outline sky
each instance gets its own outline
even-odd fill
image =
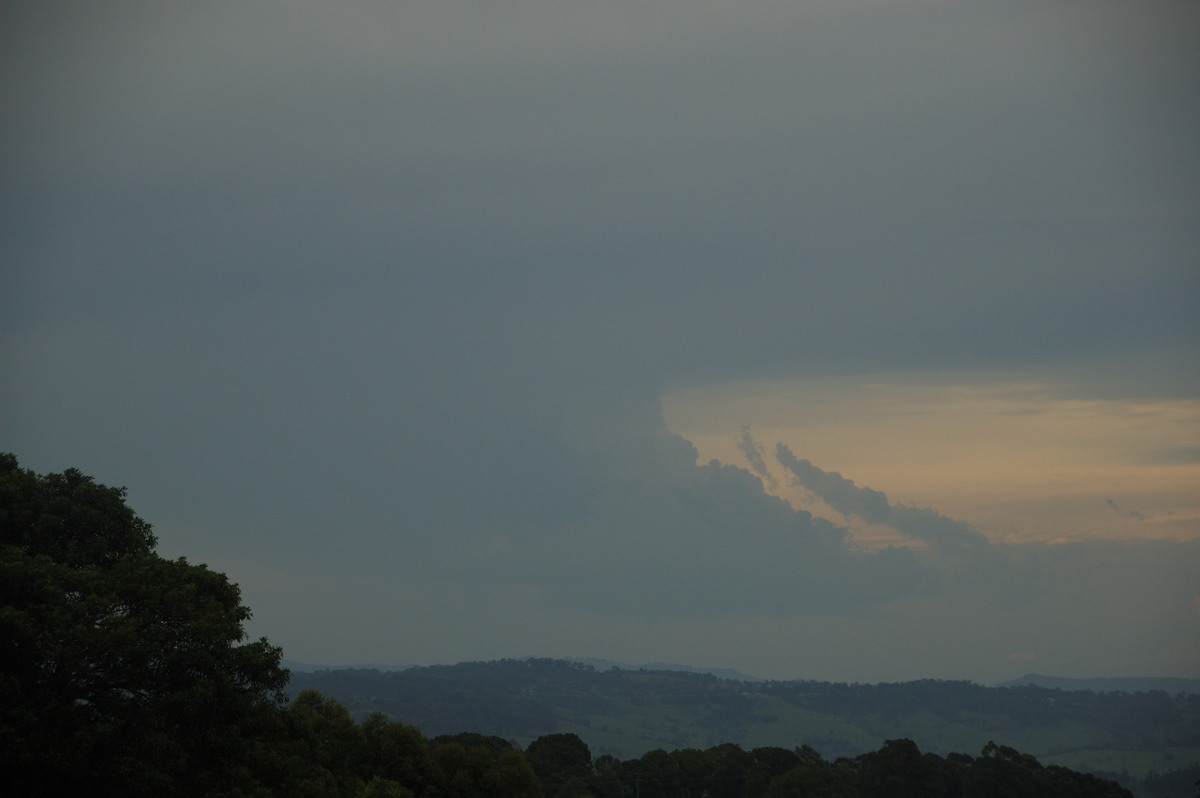
[[[247,628],[299,662],[421,664],[546,655],[731,668],[765,678],[864,681],[947,678],[992,682],[1035,672],[1064,676],[1200,676],[1200,103],[1200,6],[1187,0],[966,3],[955,0],[383,2],[115,2],[99,5],[7,2],[0,13],[0,446],[41,474],[73,467],[127,490],[129,504],[156,529],[161,554],[209,564],[238,583],[254,615]]]

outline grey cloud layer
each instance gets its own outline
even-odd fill
[[[842,530],[765,496],[749,472],[694,463],[695,451],[666,432],[657,399],[670,386],[740,377],[1044,364],[1106,363],[1097,391],[1127,382],[1160,391],[1196,340],[1198,117],[1187,90],[1200,70],[1189,35],[1195,4],[1137,5],[1143,33],[1128,34],[1121,3],[1063,3],[1049,10],[910,3],[525,3],[481,9],[478,4],[115,3],[100,9],[9,2],[0,13],[0,77],[8,110],[0,119],[0,207],[5,254],[0,361],[5,446],[39,471],[76,466],[129,491],[171,551],[229,568],[263,604],[263,633],[293,628],[284,644],[310,645],[283,596],[308,568],[329,579],[329,613],[353,614],[357,589],[390,606],[415,585],[455,585],[443,625],[488,635],[473,619],[481,605],[530,610],[516,596],[537,596],[573,615],[520,638],[526,651],[484,649],[475,654],[570,653],[562,648],[581,617],[598,627],[747,615],[881,611],[958,589],[939,554],[853,552]],[[436,659],[459,644],[424,625],[432,643],[379,641],[364,631],[346,657],[362,661]],[[928,541],[975,541],[960,523],[925,510],[889,506],[881,493],[886,522]],[[804,472],[833,495],[845,487],[814,466]],[[650,650],[631,659],[678,659]]]
[[[1144,170],[1126,175],[1128,141],[1112,130],[1127,112],[1086,98],[1079,66],[1057,70],[1050,45],[1031,35],[1022,54],[990,40],[1032,22],[946,7],[890,12],[885,26],[856,11],[810,18],[763,7],[761,17],[710,12],[695,19],[670,3],[647,12],[654,19],[690,20],[678,33],[623,49],[638,19],[589,28],[590,16],[538,15],[529,8],[492,24],[461,11],[404,9],[392,15],[355,4],[342,11],[132,13],[117,40],[76,32],[84,47],[30,54],[36,91],[8,124],[14,187],[66,180],[69,192],[41,193],[36,257],[53,247],[58,269],[104,300],[124,281],[95,280],[98,268],[169,289],[179,278],[162,279],[166,267],[190,284],[185,302],[206,296],[208,286],[303,281],[317,291],[340,283],[348,266],[368,290],[411,313],[411,304],[462,307],[467,314],[523,317],[532,312],[539,331],[569,338],[572,347],[625,348],[655,376],[726,376],[731,369],[833,368],[848,357],[878,365],[900,358],[933,365],[1113,345],[1115,332],[1160,338],[1172,324],[1195,324],[1181,295],[1133,274],[1123,262],[1153,240],[1160,256],[1141,266],[1173,281],[1185,281],[1194,238],[1174,211],[1113,223],[1112,207],[1137,202],[1161,204],[1181,167],[1195,168],[1182,130],[1147,117],[1145,135],[1180,130],[1180,149],[1138,151]],[[54,222],[85,226],[76,247],[54,235]],[[572,307],[554,318],[539,318],[539,307]],[[757,339],[737,329],[753,313]]]

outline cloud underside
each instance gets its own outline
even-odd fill
[[[1065,2],[1050,9],[934,3],[579,4],[524,1],[481,10],[477,4],[171,4],[135,1],[98,9],[15,2],[1,10],[0,78],[11,91],[0,124],[0,232],[5,243],[0,407],[7,447],[41,472],[76,467],[123,486],[171,552],[226,566],[303,645],[310,637],[280,584],[339,618],[358,614],[357,585],[383,607],[420,584],[429,617],[466,628],[481,604],[503,617],[530,595],[584,625],[869,613],[987,595],[997,608],[1054,601],[1081,619],[1092,610],[1053,587],[1080,578],[1066,551],[989,545],[969,523],[911,506],[810,462],[783,442],[771,453],[742,428],[738,442],[749,469],[697,461],[693,447],[667,431],[658,402],[672,388],[757,378],[1056,368],[1097,394],[1195,395],[1197,200],[1195,4],[1159,3],[1131,30],[1121,3]],[[911,544],[864,552],[846,529],[767,494],[778,472],[850,520],[893,528]],[[351,644],[368,660],[407,658],[364,630]],[[1196,460],[1186,443],[1155,455],[1165,463]],[[523,638],[536,653],[563,653],[548,636]],[[1085,579],[1078,590],[1099,602],[1104,587]]]

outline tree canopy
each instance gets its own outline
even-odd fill
[[[279,666],[281,651],[263,639],[247,642],[243,624],[250,616],[236,585],[207,566],[159,557],[151,527],[125,504],[125,489],[107,487],[73,469],[43,476],[21,467],[13,454],[0,455],[0,702],[0,765],[20,794],[63,794],[82,789],[123,794],[208,794],[219,789],[234,790],[248,749],[241,742],[266,717],[261,710],[278,706],[289,674]]]

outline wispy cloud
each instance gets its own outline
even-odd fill
[[[847,516],[854,516],[868,523],[888,526],[911,538],[949,549],[987,545],[986,538],[967,523],[944,516],[930,508],[921,508],[892,504],[885,493],[857,484],[839,473],[823,471],[807,460],[796,457],[787,445],[781,442],[776,446],[776,457],[782,466],[793,476],[795,484],[803,487],[824,501],[834,510]]]
[[[1106,505],[1124,517],[1140,521],[1146,520],[1146,515],[1138,511],[1125,509],[1117,504],[1112,498],[1106,500]]]
[[[770,489],[777,487],[777,483],[768,466],[765,459],[763,446],[752,437],[749,426],[744,424],[736,441],[739,450],[745,458],[752,471],[759,476]]]
[[[1169,447],[1159,449],[1151,453],[1150,461],[1159,464],[1191,464],[1200,463],[1200,446],[1185,446],[1183,447]]]

